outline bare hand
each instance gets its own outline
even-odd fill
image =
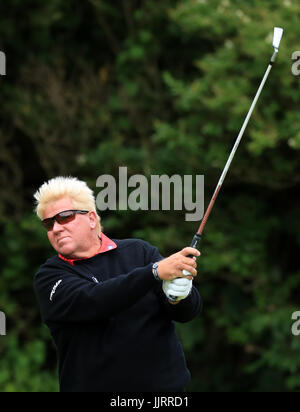
[[[193,279],[197,275],[196,266],[197,268],[196,257],[201,256],[200,253],[196,248],[186,247],[180,251],[160,261],[158,265],[158,276],[163,280],[172,280],[181,277],[185,277],[189,279]],[[184,270],[190,272],[192,276],[186,276],[181,272]],[[192,254],[195,258],[187,257]]]

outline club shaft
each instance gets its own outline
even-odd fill
[[[269,65],[261,83],[254,99],[240,131],[232,150],[227,161],[221,176],[218,183],[217,187],[222,185],[232,161],[239,144],[246,128],[251,116],[259,97],[266,81],[270,71],[273,65]]]
[[[201,236],[208,218],[215,202],[215,201],[223,183],[232,161],[246,128],[259,97],[272,67],[272,64],[269,64],[253,101],[244,122],[237,138],[229,156],[218,183],[205,213],[202,220],[198,230],[197,234]]]
[[[197,249],[201,240],[203,231],[206,223],[213,207],[216,199],[221,188],[232,161],[241,139],[243,135],[251,116],[262,90],[267,79],[277,55],[279,46],[283,32],[282,28],[274,27],[273,43],[274,51],[269,64],[262,80],[253,101],[237,138],[226,163],[218,183],[209,204],[203,217],[200,224],[199,228],[197,232],[194,236],[190,246]],[[178,299],[174,296],[169,296],[170,300],[175,302]],[[183,271],[183,275],[187,276],[191,275],[188,271]],[[194,257],[191,254],[190,257]]]

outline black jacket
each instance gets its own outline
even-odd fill
[[[162,284],[155,279],[152,273],[152,263],[162,259],[157,249],[145,241],[133,240],[114,240],[118,248],[97,255],[91,258],[77,261],[73,266],[56,256],[49,259],[41,267],[36,275],[34,287],[39,303],[43,321],[48,325],[57,348],[58,355],[60,390],[69,392],[136,391],[175,391],[185,386],[190,379],[181,344],[176,334],[173,321],[186,322],[194,318],[201,310],[201,297],[194,286],[190,296],[176,305],[171,305],[167,300],[162,290]]]

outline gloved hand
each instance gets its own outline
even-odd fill
[[[169,300],[174,300],[170,297],[176,297],[176,301],[179,301],[186,298],[190,293],[192,288],[192,280],[185,278],[180,277],[182,278],[177,278],[171,281],[163,281],[163,283],[162,287],[165,294]]]

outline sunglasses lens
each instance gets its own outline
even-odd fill
[[[43,225],[46,229],[48,231],[52,230],[54,225],[55,220],[60,224],[64,224],[69,222],[73,220],[75,216],[75,213],[72,211],[64,211],[51,218],[47,219],[46,219],[42,221]]]
[[[42,221],[43,226],[44,226],[47,231],[52,230],[54,223],[54,219],[52,218],[48,218],[50,219],[46,219]]]
[[[69,222],[73,220],[75,217],[76,212],[72,211],[66,211],[62,212],[57,215],[56,214],[56,219],[59,224],[64,224]]]
[[[88,213],[88,211],[76,210],[68,210],[59,213],[51,218],[44,219],[42,222],[43,226],[45,227],[47,231],[49,231],[53,229],[54,223],[56,221],[60,224],[65,224],[70,222],[75,219],[75,216],[77,213],[84,214]]]

